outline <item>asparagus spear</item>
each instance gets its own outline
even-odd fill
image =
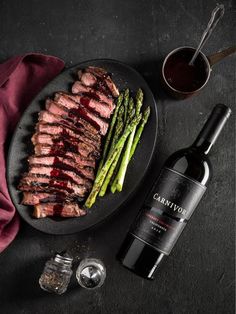
[[[124,126],[123,116],[124,112],[124,107],[122,104],[121,106],[118,113],[117,120],[113,137],[110,147],[109,152],[107,155],[107,157],[109,157],[114,147],[117,142],[117,141],[122,133]]]
[[[112,176],[110,180],[110,184],[111,188],[110,189],[113,194],[116,192],[116,187],[117,179],[116,181],[118,171],[119,171],[120,166],[121,162],[120,158],[121,159],[120,157],[118,161],[119,162],[117,162],[115,170],[113,172]]]
[[[127,127],[134,117],[135,116],[135,112],[134,101],[132,97],[130,97],[127,110],[126,127]],[[120,166],[120,162],[118,163],[117,161],[116,167],[113,172],[113,174],[110,181],[111,183],[111,192],[114,193],[115,193],[116,190],[117,176]]]
[[[101,197],[105,195],[108,185],[110,182],[115,170],[122,152],[122,149],[120,149],[113,162],[110,168],[109,169],[108,174],[107,174],[100,191],[99,193],[99,197],[100,195]]]
[[[139,142],[143,132],[145,126],[147,122],[150,115],[150,107],[147,107],[144,112],[144,114],[136,132],[135,135],[131,148],[130,152],[129,161],[130,161],[135,152],[137,146]],[[113,172],[113,173],[112,177],[110,181],[112,182],[111,187],[111,192],[114,193],[117,189],[117,173],[119,169],[117,169],[118,163],[116,167],[116,168]]]
[[[113,181],[110,189],[113,194],[115,193],[117,188],[116,187],[117,181],[117,177],[116,175]]]
[[[128,111],[129,100],[129,96],[130,92],[128,88],[127,88],[124,93],[124,104],[123,102],[124,106],[124,123],[126,123]]]
[[[129,124],[133,117],[135,113],[134,105],[134,101],[132,97],[129,100],[127,111],[126,126]]]
[[[95,203],[97,195],[98,194],[106,176],[109,169],[114,160],[119,152],[120,149],[123,148],[125,142],[128,136],[139,123],[141,120],[142,116],[141,114],[137,116],[132,120],[132,121],[125,129],[122,135],[119,139],[110,155],[107,159],[100,172],[97,176],[95,180],[91,191],[85,203],[86,208],[91,208],[91,206]]]
[[[135,134],[135,135],[131,149],[129,159],[130,161],[135,151],[142,134],[145,126],[149,118],[150,114],[150,107],[148,106],[144,112],[142,119]]]
[[[101,160],[99,164],[99,165],[98,169],[97,174],[98,175],[105,161],[107,154],[108,149],[111,139],[112,134],[116,121],[119,109],[122,103],[123,99],[123,93],[121,93],[118,98],[116,106],[109,129],[106,139],[105,143]]]
[[[114,137],[109,151],[108,156],[109,156],[111,152],[114,147],[115,142],[117,141],[116,138],[118,138],[123,127],[125,122],[125,127],[130,123],[133,118],[135,114],[134,104],[133,97],[129,98],[129,89],[126,89],[125,92],[124,97],[124,101],[120,110],[118,114],[117,121],[116,129],[114,133]],[[108,184],[114,179],[118,171],[119,161],[122,150],[121,150],[119,154],[116,157],[108,173],[102,186],[100,191],[99,196],[104,196],[106,192]],[[125,117],[125,113],[127,114],[126,119]],[[122,107],[124,108],[124,113],[122,108]],[[124,119],[122,119],[123,117],[123,113],[124,115]]]
[[[122,191],[124,181],[128,165],[130,158],[129,159],[130,155],[131,149],[135,134],[136,130],[136,127],[135,127],[129,136],[127,144],[122,160],[117,176],[117,178],[116,187],[118,191]],[[143,93],[141,89],[139,88],[136,95],[136,113],[135,111],[136,118],[140,113],[140,112],[143,102]]]

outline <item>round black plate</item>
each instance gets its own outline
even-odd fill
[[[24,113],[15,131],[10,147],[8,157],[7,174],[8,186],[13,203],[24,220],[37,229],[44,232],[54,234],[68,234],[81,231],[91,227],[100,222],[120,207],[131,195],[135,190],[141,181],[147,170],[153,155],[157,133],[157,111],[155,101],[151,92],[147,84],[141,76],[133,69],[127,65],[114,60],[104,59],[86,61],[66,70],[57,77],[44,88],[37,96],[28,107]],[[47,218],[39,219],[33,218],[31,214],[33,208],[30,206],[24,206],[20,204],[22,196],[17,187],[21,176],[27,169],[27,157],[33,153],[33,146],[30,139],[34,131],[35,123],[37,122],[38,112],[44,108],[45,99],[49,96],[52,96],[54,92],[62,90],[67,91],[75,79],[76,70],[90,65],[102,67],[112,74],[113,79],[120,91],[128,87],[134,92],[140,87],[143,89],[145,97],[144,106],[151,105],[151,115],[142,137],[141,142],[137,149],[134,157],[129,166],[127,173],[123,191],[115,194],[109,193],[104,198],[98,198],[96,203],[88,212],[86,216],[79,218]]]

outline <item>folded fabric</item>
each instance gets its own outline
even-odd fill
[[[8,192],[6,180],[6,158],[8,142],[21,115],[29,103],[46,84],[61,72],[64,67],[64,62],[56,57],[34,53],[24,55],[12,58],[0,65],[0,252],[2,252],[11,242],[15,237],[19,229],[19,218]]]

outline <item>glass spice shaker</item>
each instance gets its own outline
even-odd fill
[[[101,260],[93,258],[84,258],[80,263],[76,271],[76,278],[81,287],[85,288],[86,289],[93,289],[98,288],[102,286],[105,280],[106,276],[106,270],[105,266]]]
[[[46,262],[43,273],[41,275],[39,282],[41,288],[46,291],[51,292],[58,294],[63,294],[67,289],[72,273],[72,268],[71,270],[73,258],[69,257],[68,255],[64,255],[56,254],[54,258],[52,258]]]

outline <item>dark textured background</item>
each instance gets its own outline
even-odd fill
[[[85,313],[103,314],[134,313],[183,314],[234,314],[234,180],[235,176],[234,165],[234,116],[230,119],[211,154],[211,158],[214,169],[214,177],[204,198],[170,256],[162,265],[153,282],[143,280],[121,267],[114,258],[132,220],[135,216],[163,161],[170,153],[191,143],[201,127],[206,116],[215,103],[223,102],[235,111],[235,57],[230,58],[215,66],[210,80],[206,88],[197,97],[178,102],[170,99],[163,93],[159,81],[160,64],[164,56],[171,50],[182,45],[191,45],[196,46],[216,1],[209,0],[149,1],[132,0],[120,1],[76,1],[0,0],[0,62],[16,54],[35,51],[56,55],[65,60],[67,67],[90,58],[114,58],[134,66],[146,79],[155,95],[159,112],[159,137],[154,161],[149,173],[133,198],[124,208],[95,229],[79,234],[68,236],[52,236],[43,234],[22,223],[20,232],[16,239],[0,256],[0,314],[30,314],[35,313],[62,314]],[[70,247],[75,257],[94,256],[103,259],[107,267],[108,275],[105,285],[99,290],[90,292],[79,288],[73,280],[69,290],[64,296],[54,296],[41,291],[37,282],[45,262],[55,251]],[[234,44],[236,40],[236,11],[235,0],[223,1],[226,9],[225,15],[203,51],[208,54]]]

